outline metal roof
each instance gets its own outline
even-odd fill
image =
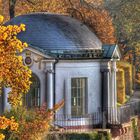
[[[117,46],[116,45],[116,44],[112,45],[104,45],[102,46],[103,52],[103,58],[109,59],[112,58],[114,52]]]
[[[96,49],[102,49],[102,43],[90,29],[82,23],[77,20],[73,18],[68,16],[55,14],[41,13],[33,13],[35,14],[30,14],[18,16],[14,18],[5,24],[6,25],[18,25],[22,23],[26,25],[26,30],[25,32],[21,32],[18,36],[18,38],[24,42],[26,42],[34,48],[45,52],[55,50],[67,50]]]

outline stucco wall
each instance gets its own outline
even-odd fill
[[[87,106],[87,111],[85,111],[89,114],[91,114],[97,111],[98,111],[99,108],[101,103],[100,104],[101,98],[101,79],[100,66],[100,62],[95,61],[91,60],[87,61],[81,61],[76,60],[78,61],[60,61],[60,62],[56,64],[56,85],[55,92],[56,94],[55,99],[56,103],[62,100],[63,99],[65,99],[65,106],[58,113],[71,114],[71,78],[80,77],[88,78],[87,79],[87,87],[88,85],[87,92],[87,99],[86,101],[88,105]]]

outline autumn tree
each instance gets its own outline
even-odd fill
[[[140,83],[140,33],[139,35],[140,27],[140,1],[138,0],[105,0],[106,2],[105,4],[107,9],[108,9],[111,14],[112,15],[114,24],[116,29],[116,36],[119,44],[122,51],[123,60],[124,60],[134,65],[135,67],[134,72],[136,69],[136,77],[135,81]]]
[[[127,48],[129,47],[139,46],[140,42],[140,35],[138,33],[140,29],[140,11],[139,13],[140,7],[140,1],[138,0],[105,0],[107,1],[106,4],[107,9],[109,10],[113,18],[115,27],[116,27],[116,32],[117,38],[120,44],[121,43],[127,45]],[[125,50],[127,51],[124,50],[124,53],[128,52],[128,49]]]
[[[20,26],[14,25],[15,26],[10,25],[6,26],[2,25],[3,16],[0,16],[0,23],[1,21],[0,30],[0,86],[3,87],[7,87],[11,88],[11,90],[8,96],[9,102],[12,106],[14,106],[18,104],[21,100],[22,96],[22,94],[27,92],[29,90],[30,86],[30,82],[29,78],[31,77],[31,71],[28,67],[23,65],[22,56],[17,55],[22,52],[25,47],[26,49],[27,45],[26,43],[23,43],[16,37],[18,33],[22,32],[20,31],[25,31],[25,25],[21,24]]]

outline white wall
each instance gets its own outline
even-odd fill
[[[62,108],[64,109],[61,109],[60,113],[69,114],[71,114],[71,78],[78,77],[84,77],[88,79],[88,84],[87,95],[88,99],[87,103],[88,103],[87,113],[90,114],[91,114],[97,111],[101,104],[101,77],[100,66],[100,62],[91,60],[86,61],[80,60],[77,60],[73,61],[58,61],[60,62],[56,64],[56,88],[55,90],[56,94],[56,98],[55,96],[56,103],[62,100],[63,99],[65,99],[65,107]]]

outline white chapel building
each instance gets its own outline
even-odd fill
[[[81,22],[73,18],[68,16],[55,14],[45,13],[33,13],[35,14],[30,14],[18,16],[6,23],[6,25],[19,25],[22,23],[26,25],[26,31],[19,34],[18,37],[21,41],[28,43],[29,47],[23,51],[22,56],[23,56],[24,64],[28,66],[32,71],[32,83],[31,88],[29,92],[24,98],[24,103],[27,107],[31,108],[36,106],[40,106],[44,103],[47,103],[48,108],[52,109],[56,103],[64,99],[65,103],[63,107],[56,113],[59,114],[69,115],[69,119],[82,116],[83,118],[88,114],[92,114],[100,110],[102,111],[108,108],[117,108],[116,75],[116,63],[120,58],[120,52],[118,47],[116,44],[108,45],[103,44],[99,39],[93,32],[93,31]],[[9,108],[8,102],[6,98],[8,95],[8,90],[5,88],[4,93],[0,100],[1,106],[1,111]]]

